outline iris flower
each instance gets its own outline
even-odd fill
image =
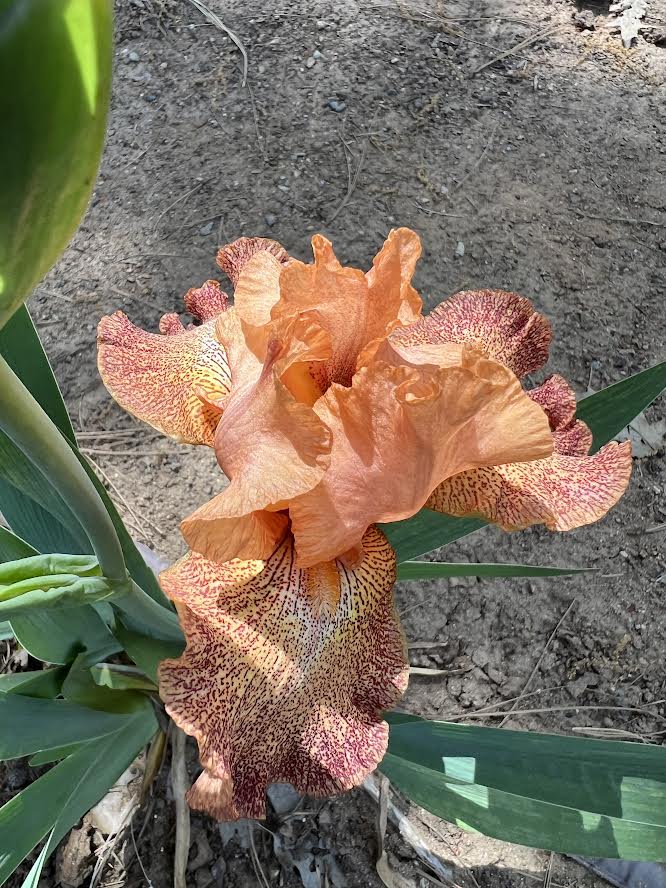
[[[476,515],[510,530],[540,523],[560,531],[599,520],[624,492],[631,470],[630,444],[611,443],[590,457],[590,430],[575,418],[575,394],[559,375],[528,391],[520,380],[545,365],[551,336],[550,325],[527,300],[513,293],[488,290],[458,293],[423,317],[421,299],[410,281],[422,248],[414,231],[393,230],[367,273],[341,265],[325,237],[314,236],[312,264],[292,259],[276,241],[245,237],[219,250],[218,263],[234,285],[234,306],[214,280],[188,292],[184,305],[196,322],[184,327],[176,313],[161,318],[159,335],[140,331],[120,311],[100,321],[99,367],[106,386],[123,408],[178,441],[212,447],[229,485],[181,523],[189,553],[161,575],[162,587],[177,606],[187,644],[181,658],[160,664],[160,692],[171,718],[198,741],[203,770],[189,794],[189,804],[222,819],[265,816],[266,785],[284,781],[313,796],[334,794],[358,785],[385,755],[389,729],[381,716],[406,691],[408,668],[404,638],[394,606],[395,554],[377,524],[407,519],[424,506],[453,515]]]

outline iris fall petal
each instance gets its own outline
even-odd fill
[[[565,531],[599,520],[615,505],[627,487],[631,472],[631,446],[629,442],[608,444],[591,456],[587,456],[592,442],[592,436],[587,426],[575,418],[575,394],[562,377],[553,376],[542,385],[527,394],[542,406],[550,421],[554,446],[554,453],[547,458],[527,463],[521,462],[491,467],[481,467],[444,480],[426,504],[432,509],[457,516],[475,515],[497,524],[505,530],[515,530],[541,523],[551,530]]]
[[[460,292],[441,303],[428,315],[409,327],[397,329],[391,336],[395,342],[404,345],[417,345],[427,343],[470,343],[509,368],[520,378],[542,367],[546,363],[552,330],[548,320],[536,312],[529,300],[514,293],[496,290]]]
[[[98,366],[104,383],[117,402],[128,412],[167,435],[185,443],[212,445],[221,410],[214,404],[230,393],[231,377],[227,354],[215,335],[216,322],[213,315],[206,319],[206,312],[212,309],[213,299],[223,312],[225,301],[218,287],[208,282],[208,299],[201,296],[202,287],[197,290],[199,297],[191,297],[190,307],[202,310],[203,324],[185,330],[175,315],[166,315],[161,325],[163,335],[146,332],[132,324],[124,313],[118,312],[101,319],[98,329]]]
[[[192,553],[161,575],[162,587],[177,603],[188,646],[179,660],[164,661],[160,668],[160,693],[171,716],[182,729],[197,738],[204,772],[190,792],[189,803],[223,820],[264,817],[267,784],[288,781],[299,791],[318,796],[337,793],[359,784],[385,754],[389,729],[381,719],[382,711],[394,705],[406,688],[408,671],[402,634],[390,594],[395,578],[395,556],[383,535],[373,527],[364,537],[364,561],[353,571],[336,561],[303,571],[296,567],[292,541],[289,537],[266,562],[214,563]]]

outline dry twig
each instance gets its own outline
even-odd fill
[[[548,27],[525,39],[514,46],[504,51],[494,58],[475,69],[470,74],[472,77],[496,63],[531,45],[536,42],[561,30],[569,26],[561,25],[551,26]]]
[[[504,717],[500,723],[500,728],[504,725],[522,698],[534,678],[537,674],[550,645],[556,636],[564,621],[572,609],[576,601],[575,597],[570,603],[553,630],[546,643],[539,658],[525,684],[519,696]]]
[[[176,826],[174,860],[174,888],[187,888],[187,879],[186,872],[188,860],[190,841],[190,821],[189,808],[185,796],[190,787],[185,760],[186,736],[184,732],[174,724],[171,733],[172,760],[171,765],[171,782],[173,791],[176,815]]]
[[[228,35],[232,41],[240,51],[243,59],[243,73],[241,86],[245,87],[247,81],[248,67],[248,54],[244,45],[238,36],[214,13],[199,0],[189,0],[190,3],[209,21],[219,29]]]
[[[352,168],[350,156],[353,156],[351,149],[340,131],[339,136],[342,142],[347,165],[348,177],[348,184],[347,191],[340,204],[328,220],[326,224],[331,224],[348,203],[356,187],[359,175],[363,166],[367,149],[367,141],[363,142],[356,169],[352,175]]]

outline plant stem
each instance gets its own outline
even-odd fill
[[[62,497],[89,537],[104,576],[113,581],[123,581],[127,575],[122,549],[114,526],[94,486],[61,433],[29,391],[14,373],[4,359],[0,356],[0,427],[44,475]]]
[[[0,355],[0,428],[43,474],[61,496],[88,536],[100,566],[102,575],[110,581],[119,584],[118,594],[109,600],[123,612],[146,627],[147,634],[177,640],[183,640],[176,614],[155,601],[129,578],[122,549],[115,527],[98,492],[66,440],[39,404]]]

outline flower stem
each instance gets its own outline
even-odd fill
[[[88,536],[98,561],[103,576],[119,586],[117,597],[109,599],[119,609],[145,626],[148,634],[169,638],[182,639],[176,614],[156,602],[131,580],[128,574],[121,545],[113,523],[95,487],[64,437],[33,396],[0,355],[0,428],[43,474],[61,496]]]
[[[14,443],[44,475],[62,497],[89,537],[103,575],[113,581],[123,581],[127,575],[122,549],[114,525],[92,482],[58,429],[29,391],[14,373],[4,359],[0,356],[0,427]]]

